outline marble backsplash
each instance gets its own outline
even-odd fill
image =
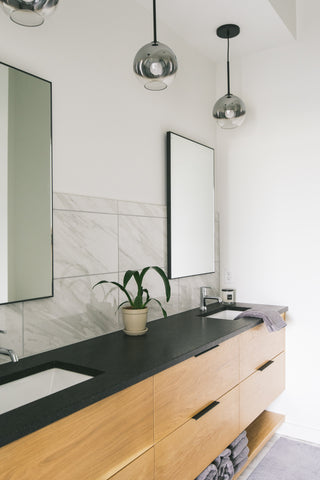
[[[14,349],[20,356],[27,356],[118,330],[123,328],[121,316],[117,311],[118,302],[122,300],[121,291],[112,285],[103,285],[92,289],[93,285],[102,279],[120,282],[126,269],[140,269],[148,265],[158,265],[166,270],[166,207],[162,206],[67,194],[55,193],[53,201],[54,255],[54,297],[0,306],[0,329],[6,330],[8,334],[0,336],[1,346]],[[199,288],[203,285],[210,285],[218,295],[219,289],[219,223],[217,213],[215,220],[216,234],[216,273],[171,280],[172,295],[170,302],[166,305],[162,280],[155,272],[150,271],[145,275],[146,287],[151,291],[152,295],[161,301],[168,315],[199,306]],[[162,317],[161,308],[151,302],[148,320],[153,320]],[[0,362],[7,361],[7,357],[0,356]]]

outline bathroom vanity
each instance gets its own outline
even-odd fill
[[[0,384],[22,375],[26,368],[30,372],[44,364],[76,365],[78,370],[89,369],[94,374],[92,379],[1,415],[0,420],[0,480],[30,479],[93,480],[172,480],[193,480],[243,430],[247,428],[251,460],[268,440],[283,420],[283,416],[265,411],[269,404],[285,389],[285,329],[269,334],[259,319],[223,320],[201,316],[198,308],[150,323],[148,335],[140,337],[127,337],[121,331],[25,359],[19,365],[5,364],[0,369]],[[267,306],[247,304],[236,304],[235,308],[263,308]],[[287,307],[276,306],[284,317]],[[208,314],[214,312],[218,307],[210,305]]]

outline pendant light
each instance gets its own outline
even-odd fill
[[[10,18],[14,23],[24,26],[31,27],[39,26],[43,24],[46,16],[47,16],[54,12],[59,1],[60,0],[0,0],[0,3],[4,11]]]
[[[227,94],[220,98],[215,104],[213,110],[213,116],[217,121],[218,124],[221,128],[228,129],[236,128],[242,124],[245,118],[246,110],[244,102],[238,97],[230,93],[230,77],[229,54],[229,39],[235,37],[240,33],[240,29],[238,25],[230,24],[219,26],[216,33],[219,38],[227,39]]]
[[[134,59],[133,69],[139,79],[143,83],[145,88],[149,90],[158,91],[166,89],[169,84],[173,81],[178,68],[177,59],[174,53],[167,45],[160,43],[157,39],[156,14],[156,0],[153,0],[153,30],[154,38],[152,42],[145,45],[138,51]]]

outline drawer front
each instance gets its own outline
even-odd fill
[[[259,325],[245,332],[239,336],[240,344],[240,381],[241,381],[250,375],[255,372],[255,370],[266,362],[285,350],[285,328],[282,329],[276,332],[269,333],[264,324],[259,324]]]
[[[270,404],[285,388],[285,354],[283,353],[272,359],[272,363],[267,362],[262,368],[250,376],[240,384],[240,431],[244,430],[261,412],[267,408]]]
[[[155,480],[194,480],[224,449],[239,433],[239,387],[237,386],[218,400],[220,403],[206,413],[197,420],[191,419],[178,429],[155,445]]]
[[[0,480],[41,479],[82,480],[106,480],[153,445],[153,378],[150,378],[66,417],[46,427],[1,448],[0,453]]]
[[[239,337],[234,337],[215,348],[199,356],[191,358],[154,376],[155,388],[155,443],[187,421],[205,405],[218,398],[234,386],[239,383]]]
[[[110,480],[154,480],[154,449],[152,448],[131,463],[126,467],[116,474],[117,475],[112,476]]]

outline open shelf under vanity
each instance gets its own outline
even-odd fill
[[[264,411],[246,428],[248,440],[249,454],[248,460],[241,470],[233,477],[233,480],[237,480],[250,463],[259,453],[271,438],[276,431],[279,427],[285,420],[285,416],[281,414],[274,413],[269,411]]]

